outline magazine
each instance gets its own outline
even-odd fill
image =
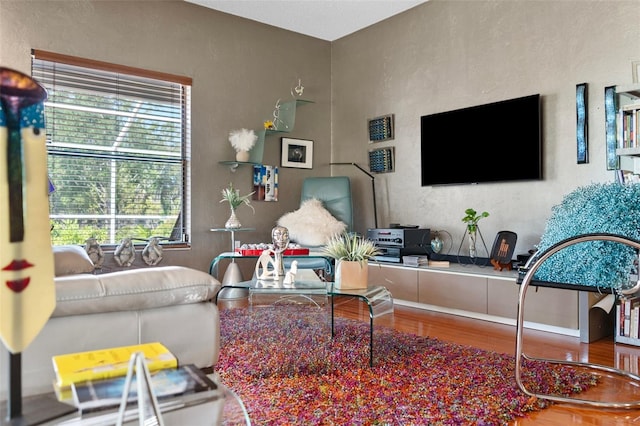
[[[151,373],[151,385],[158,400],[164,398],[216,389],[217,385],[201,370],[191,363],[175,369],[163,369]],[[73,390],[74,402],[81,413],[107,408],[112,408],[120,405],[124,388],[126,377],[122,376],[117,378],[87,381],[83,383],[72,384]],[[127,402],[132,403],[137,401],[137,374],[132,381]]]

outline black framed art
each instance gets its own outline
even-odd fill
[[[589,162],[588,153],[588,140],[587,105],[587,83],[584,83],[576,85],[576,132],[577,154],[577,164],[585,164]]]
[[[616,141],[617,126],[616,121],[617,107],[615,86],[609,86],[604,88],[605,118],[605,126],[606,156],[607,170],[617,170],[619,167],[619,158],[616,154],[617,140]]]
[[[281,165],[283,167],[312,169],[313,165],[313,141],[311,140],[288,138],[282,138]]]

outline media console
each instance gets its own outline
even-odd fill
[[[520,287],[517,283],[518,271],[496,271],[491,265],[484,267],[475,265],[451,263],[449,268],[414,267],[378,262],[369,262],[369,282],[382,284],[392,293],[395,303],[403,305],[511,325],[516,325],[518,298]],[[546,287],[532,287],[527,294],[527,303],[525,313],[525,327],[528,328],[577,337],[584,343],[591,342],[610,334],[613,330],[607,320],[609,316],[597,308],[591,308],[602,296],[588,292]]]

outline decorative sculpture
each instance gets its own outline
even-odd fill
[[[289,247],[289,233],[287,227],[277,226],[272,229],[272,244],[273,248],[263,250],[256,263],[255,272],[255,277],[259,280],[269,279],[278,280],[285,277],[283,257],[283,252]],[[297,262],[295,261],[295,267],[293,275],[297,272]]]
[[[276,253],[271,249],[265,249],[260,255],[256,263],[255,271],[255,275],[257,279],[261,280],[274,278],[275,265],[274,258],[271,256]]]
[[[145,263],[150,266],[154,266],[158,264],[163,258],[163,249],[160,243],[161,237],[151,237],[148,241],[147,246],[143,249],[142,256]]]
[[[54,265],[50,236],[46,139],[44,127],[44,101],[47,97],[46,90],[28,75],[6,68],[0,68],[0,169],[3,175],[0,187],[0,216],[4,224],[0,227],[0,308],[0,339],[13,355],[21,352],[30,344],[48,320],[55,307]]]
[[[304,87],[301,82],[301,79],[298,79],[298,81],[297,86],[292,87],[291,90],[291,94],[294,99],[302,96],[302,95],[304,91]]]
[[[85,250],[93,263],[95,268],[100,269],[102,268],[104,260],[104,253],[101,247],[96,238],[90,236],[85,242]]]
[[[294,260],[291,265],[290,269],[286,274],[282,284],[292,286],[295,284],[295,277],[297,273],[297,269],[298,261]]]
[[[272,229],[272,238],[273,248],[275,255],[274,276],[276,279],[285,275],[284,269],[283,258],[283,253],[287,248],[289,244],[289,232],[287,228],[282,226],[277,226]]]
[[[120,243],[117,247],[114,253],[114,258],[118,265],[127,267],[131,266],[135,259],[135,248],[131,238],[123,238]]]
[[[50,235],[48,188],[52,189],[47,175],[47,160],[44,103],[48,93],[40,84],[27,75],[11,69],[0,67],[0,169],[3,175],[0,187],[0,248],[0,339],[9,352],[8,377],[2,376],[9,385],[9,394],[6,400],[7,408],[0,422],[6,420],[11,424],[27,424],[26,417],[33,424],[39,424],[70,411],[67,404],[46,405],[42,398],[32,399],[23,418],[21,352],[28,347],[48,320],[55,307],[54,264]],[[33,407],[38,407],[40,412],[34,412]]]

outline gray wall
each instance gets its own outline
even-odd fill
[[[226,137],[230,130],[245,127],[258,129],[271,115],[276,99],[288,100],[291,87],[302,77],[306,97],[316,102],[299,108],[294,132],[287,136],[315,140],[314,169],[280,169],[280,201],[273,203],[255,202],[256,215],[246,208],[239,211],[240,222],[259,231],[237,235],[243,242],[269,241],[269,231],[279,216],[298,207],[301,179],[314,175],[351,175],[358,232],[373,226],[370,179],[353,167],[328,165],[330,161],[355,162],[366,168],[369,148],[366,119],[393,112],[396,120],[396,139],[376,146],[396,146],[396,172],[376,176],[379,227],[395,222],[425,226],[452,233],[454,253],[465,230],[461,219],[467,207],[492,213],[480,226],[489,247],[497,231],[507,229],[519,234],[517,253],[526,251],[538,242],[552,206],[578,185],[613,180],[614,176],[605,166],[603,92],[605,86],[631,83],[631,62],[640,60],[640,8],[636,1],[432,1],[331,43],[177,1],[132,2],[102,1],[0,1],[0,65],[28,72],[30,68],[29,51],[34,48],[193,77],[193,192],[192,249],[166,253],[165,264],[182,264],[206,270],[213,255],[230,249],[229,235],[208,232],[211,227],[222,227],[229,214],[227,206],[219,203],[221,189],[231,181],[246,192],[251,190],[251,170],[244,167],[233,173],[217,162],[234,156]],[[517,97],[540,92],[543,98],[545,181],[537,182],[441,187],[420,187],[420,115]],[[589,164],[577,166],[575,151],[575,84],[589,83]],[[266,143],[264,163],[279,165],[280,136],[272,136]],[[440,159],[441,167],[455,167],[456,158]]]
[[[239,208],[238,213],[241,224],[259,231],[238,234],[239,239],[248,242],[270,241],[270,230],[283,212],[295,210],[299,206],[301,180],[308,175],[329,175],[331,125],[330,110],[330,43],[218,12],[180,1],[1,1],[0,6],[0,64],[30,74],[30,52],[33,48],[136,67],[192,77],[192,250],[165,251],[165,258],[161,264],[179,264],[208,270],[210,260],[220,252],[232,249],[228,233],[211,233],[210,228],[223,227],[230,214],[228,204],[219,203],[222,188],[230,182],[244,194],[252,191],[252,168],[243,166],[234,173],[217,161],[234,159],[234,152],[228,141],[228,131],[241,128],[261,129],[264,120],[271,118],[276,101],[292,99],[290,91],[300,77],[305,88],[304,97],[315,102],[298,109],[294,131],[286,136],[315,140],[314,169],[280,169],[280,202],[254,202],[255,214],[248,208]],[[280,165],[280,135],[273,135],[266,140],[264,163]],[[133,266],[146,266],[139,258]],[[109,255],[105,265],[114,265]]]
[[[516,253],[525,252],[538,242],[553,205],[559,203],[564,195],[580,185],[614,180],[614,173],[606,170],[603,101],[604,86],[632,83],[632,61],[640,61],[640,4],[636,1],[432,1],[332,43],[332,161],[353,161],[367,165],[367,150],[380,146],[394,146],[397,166],[394,173],[376,175],[379,221],[382,226],[391,223],[414,224],[447,231],[453,236],[455,255],[464,232],[463,218],[466,207],[489,212],[490,216],[479,223],[489,249],[498,230],[512,230],[518,234]],[[427,114],[528,95],[540,92],[543,100],[544,182],[486,184],[470,186],[420,187],[420,116]],[[575,85],[588,82],[588,113],[590,164],[576,165],[575,108]],[[366,119],[389,113],[395,113],[395,141],[368,144]],[[371,205],[367,176],[359,180],[361,204]],[[356,216],[360,223],[374,223],[370,211],[359,209]],[[442,158],[437,161],[440,167],[456,167],[456,158]],[[472,135],[473,129],[459,129]]]

